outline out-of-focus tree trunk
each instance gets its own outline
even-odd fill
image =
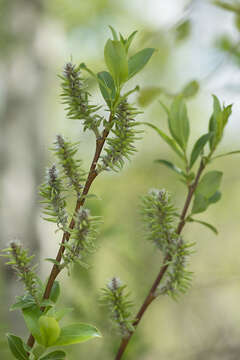
[[[39,241],[36,224],[36,190],[39,180],[43,159],[43,152],[40,145],[44,140],[42,135],[43,117],[43,86],[45,79],[44,67],[36,51],[36,39],[40,28],[41,18],[44,10],[40,1],[19,0],[1,1],[0,30],[1,36],[0,73],[0,146],[1,153],[0,162],[0,225],[1,231],[0,240],[1,248],[6,246],[11,239],[18,239],[26,245],[31,252],[38,253]],[[16,278],[8,268],[2,267],[3,276],[2,307],[6,323],[10,320],[12,329],[17,328],[16,313],[10,313],[10,319],[8,318],[6,306],[13,302],[16,291]]]

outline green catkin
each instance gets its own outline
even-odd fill
[[[54,149],[55,154],[58,158],[60,164],[63,170],[64,175],[68,181],[68,186],[73,187],[76,193],[78,198],[80,198],[81,192],[83,187],[82,183],[84,182],[85,178],[85,172],[81,168],[82,164],[81,160],[75,159],[74,157],[78,150],[79,143],[72,143],[64,139],[62,135],[57,135],[56,139],[54,143]]]
[[[10,243],[10,247],[4,250],[2,256],[10,258],[6,265],[10,265],[16,273],[19,279],[23,282],[25,287],[25,291],[33,298],[36,304],[38,304],[38,278],[35,272],[36,265],[32,266],[31,263],[34,256],[29,256],[28,251],[23,248],[21,244],[13,241]]]
[[[64,244],[66,250],[63,256],[63,266],[70,270],[70,266],[75,263],[77,263],[84,267],[89,267],[85,260],[89,254],[90,255],[94,253],[96,249],[95,241],[98,233],[98,227],[100,222],[100,218],[91,216],[89,209],[80,208],[75,216],[75,225],[74,229],[69,229],[70,236],[70,240]]]
[[[66,205],[65,198],[63,194],[64,190],[64,186],[58,170],[54,164],[49,168],[47,169],[46,174],[46,180],[44,184],[40,188],[40,194],[43,199],[41,202],[44,206],[43,214],[47,216],[43,218],[49,221],[57,223],[58,227],[64,229],[67,225],[68,221],[68,217],[65,209]]]
[[[99,172],[103,170],[110,170],[119,171],[123,166],[126,159],[130,160],[130,156],[136,152],[136,148],[134,142],[139,139],[139,134],[142,131],[136,131],[135,127],[139,124],[135,120],[135,116],[140,113],[139,111],[128,103],[127,100],[123,100],[118,106],[113,120],[113,125],[111,129],[111,132],[114,136],[107,139],[107,145],[108,145],[105,149],[105,154],[101,158],[101,162],[98,167]]]
[[[88,129],[93,130],[97,137],[99,136],[98,128],[100,125],[103,119],[100,115],[96,114],[96,111],[100,109],[100,106],[92,105],[89,102],[89,98],[90,94],[87,90],[86,81],[81,77],[80,67],[72,64],[70,62],[65,65],[63,72],[63,75],[60,77],[62,81],[61,85],[62,89],[61,97],[63,98],[63,102],[66,106],[67,116],[70,119],[78,120],[79,119],[83,120],[84,131]]]
[[[101,302],[108,307],[110,314],[110,318],[113,324],[117,331],[121,336],[123,338],[128,337],[129,333],[134,331],[133,321],[134,321],[131,309],[133,304],[129,299],[129,293],[126,293],[126,285],[123,284],[119,278],[114,277],[107,283],[106,288],[102,289]]]
[[[189,288],[191,281],[192,273],[186,270],[187,261],[190,254],[192,253],[191,248],[193,244],[184,243],[182,236],[176,233],[176,210],[172,204],[169,193],[165,190],[155,190],[150,190],[149,194],[143,197],[142,204],[142,209],[143,219],[145,223],[147,238],[157,246],[162,253],[164,258],[168,257],[168,268],[164,278],[163,285],[157,289],[156,295],[163,294],[167,294],[177,299],[180,294],[185,292]]]

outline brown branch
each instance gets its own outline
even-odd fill
[[[171,259],[171,255],[167,255],[164,259],[163,263],[166,264],[161,267],[157,277],[156,278],[140,309],[133,324],[136,329],[144,314],[149,306],[156,297],[155,293],[164,275],[168,268],[168,264]],[[189,186],[186,200],[180,217],[180,221],[177,227],[176,233],[180,235],[185,224],[186,216],[190,204],[194,193],[198,184],[201,175],[205,167],[203,160],[202,160],[199,167],[198,171],[193,184]],[[127,347],[130,340],[134,332],[130,332],[127,338],[123,338],[119,347],[118,352],[114,360],[120,360]]]
[[[102,151],[105,142],[109,134],[109,129],[105,128],[101,137],[96,140],[96,147],[94,157],[92,161],[88,175],[81,197],[77,200],[74,215],[75,215],[78,210],[84,205],[86,198],[92,183],[97,175],[96,167]],[[43,299],[48,299],[50,295],[53,284],[56,278],[61,271],[58,265],[54,264],[51,271],[45,290],[43,297]],[[70,237],[70,232],[64,232],[59,250],[56,257],[56,262],[60,263],[65,250],[64,243],[68,241]],[[35,340],[31,333],[26,344],[30,347],[33,347]],[[75,221],[73,216],[69,225],[69,229],[73,229],[75,225]],[[112,114],[110,114],[109,119],[109,124],[112,120]],[[40,311],[44,311],[45,307],[42,307]]]

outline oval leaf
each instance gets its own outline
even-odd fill
[[[181,147],[181,148],[185,150],[188,140],[190,131],[188,115],[187,114],[187,109],[184,101],[182,97],[178,95],[173,101],[170,109],[168,122],[169,126],[169,129],[173,137]]]
[[[66,353],[63,351],[55,351],[50,353],[49,353],[43,357],[42,357],[38,360],[64,360],[66,356]]]
[[[128,63],[128,79],[132,78],[135,75],[143,69],[143,68],[148,62],[153,54],[155,50],[154,48],[145,48],[132,56],[132,57],[129,58]]]
[[[191,169],[198,157],[201,153],[204,147],[209,140],[212,134],[210,133],[206,133],[208,134],[205,134],[198,139],[195,144],[192,151],[190,161],[190,169]]]
[[[223,173],[219,171],[210,171],[204,175],[198,186],[197,185],[196,193],[202,195],[208,199],[212,197],[216,192],[220,186],[222,178]]]
[[[217,202],[221,199],[221,192],[217,191],[216,190],[215,194],[208,199],[209,203],[209,204],[213,204]]]
[[[40,329],[41,335],[41,342],[40,342],[43,346],[48,347],[53,345],[59,337],[61,329],[57,321],[54,317],[50,317],[44,315],[40,317],[38,321]]]
[[[28,354],[24,348],[23,342],[21,338],[9,333],[5,336],[7,336],[8,344],[11,351],[14,357],[19,360],[29,360]]]
[[[104,52],[105,62],[115,82],[118,86],[122,83],[127,80],[128,76],[128,67],[127,56],[124,45],[119,41],[111,40],[109,39],[106,44],[104,50]]]
[[[98,330],[94,326],[83,323],[79,323],[77,324],[73,324],[62,328],[61,331],[60,335],[58,339],[55,343],[54,346],[60,346],[74,344],[84,342],[89,340],[95,337],[101,337],[101,335]]]
[[[193,205],[191,213],[194,214],[200,213],[206,210],[209,205],[208,199],[204,197],[204,196],[200,194],[196,194],[194,198],[194,199]]]
[[[153,86],[151,87],[146,87],[142,89],[141,89],[140,93],[138,97],[138,101],[139,105],[144,107],[150,104],[157,97],[162,93],[163,89],[159,87],[155,87]]]
[[[116,92],[113,78],[112,77],[109,72],[103,71],[97,74],[98,79],[100,79],[99,85],[101,93],[107,104],[109,107],[113,100],[114,102]]]
[[[37,306],[32,306],[34,307],[27,308],[22,310],[23,317],[28,329],[37,341],[37,342],[41,344],[41,335],[38,323],[38,319],[42,316],[42,312],[40,310]]]
[[[56,303],[60,295],[60,286],[59,282],[55,280],[52,287],[50,294],[49,300],[50,300],[55,303]]]
[[[197,94],[197,93],[199,89],[199,84],[196,80],[192,80],[194,81],[189,82],[183,89],[181,94],[185,97],[192,97]]]

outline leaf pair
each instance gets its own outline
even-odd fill
[[[119,89],[121,85],[138,73],[140,72],[150,59],[155,49],[151,48],[145,48],[129,58],[128,57],[128,50],[131,43],[136,32],[132,33],[128,39],[124,39],[121,34],[119,40],[115,31],[112,27],[111,29],[113,34],[113,40],[109,39],[107,41],[104,50],[104,54],[105,62],[109,71],[108,75],[105,74],[104,77],[108,79],[106,85],[112,93],[112,80],[115,84],[117,89]]]

